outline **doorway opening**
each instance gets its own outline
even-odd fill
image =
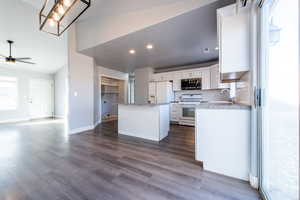
[[[125,81],[123,80],[108,77],[104,76],[101,76],[101,113],[102,122],[106,122],[115,121],[118,119],[118,104],[122,104],[125,103]]]

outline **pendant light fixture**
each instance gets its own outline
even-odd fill
[[[89,8],[91,3],[89,2],[92,0],[45,0],[45,2],[39,14],[39,29],[42,31],[58,36],[62,35],[71,25],[72,24]]]

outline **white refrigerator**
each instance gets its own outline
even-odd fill
[[[154,104],[169,103],[173,100],[173,96],[172,83],[168,81],[161,81],[159,82],[149,82],[149,94],[148,99],[149,103]]]

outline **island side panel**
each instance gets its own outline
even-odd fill
[[[232,109],[234,110],[226,109],[196,109],[196,160],[202,161],[204,169],[210,171],[244,180],[248,180],[250,165],[250,112],[249,110],[241,109]]]
[[[155,141],[159,141],[159,106],[137,105],[124,105],[120,104],[118,110],[118,133],[124,135],[140,138]]]
[[[168,104],[164,104],[166,105],[160,105],[159,108],[160,116],[159,114],[160,122],[160,140],[161,140],[168,136],[168,135],[170,128],[170,105]]]

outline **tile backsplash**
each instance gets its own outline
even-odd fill
[[[181,99],[180,100],[181,95],[186,94],[200,94],[202,97],[202,101],[228,101],[230,100],[230,96],[229,89],[213,89],[211,90],[192,90],[180,91],[176,91],[174,95],[174,100],[176,101],[180,101]]]
[[[242,77],[241,77],[240,81],[236,83],[236,102],[239,103],[247,105],[251,105],[252,104],[251,100],[253,99],[251,95],[252,94],[251,79],[251,74],[252,73],[248,72]]]

